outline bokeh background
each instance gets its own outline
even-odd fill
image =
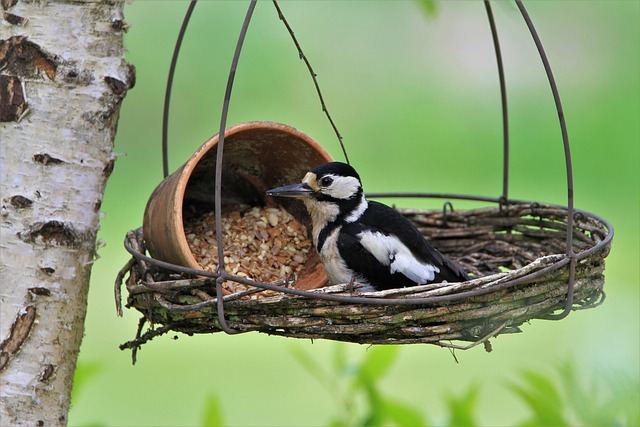
[[[528,409],[509,387],[525,369],[554,375],[559,364],[569,361],[587,384],[597,384],[600,378],[625,378],[640,383],[639,244],[640,150],[640,4],[636,0],[525,2],[551,60],[564,105],[574,161],[576,207],[605,217],[616,227],[612,254],[607,258],[606,283],[607,301],[599,308],[574,313],[560,322],[538,320],[524,325],[522,334],[499,336],[489,354],[481,348],[456,353],[458,364],[449,350],[427,345],[400,347],[395,362],[380,384],[385,393],[422,411],[428,419],[446,423],[447,401],[479,386],[478,419],[484,425],[510,425],[525,419]],[[69,425],[147,426],[201,425],[205,403],[213,399],[227,425],[325,425],[341,413],[342,405],[297,360],[294,353],[304,351],[326,369],[339,350],[356,363],[369,352],[366,346],[288,339],[257,334],[160,337],[143,347],[132,367],[129,352],[118,350],[118,345],[134,337],[139,315],[130,310],[117,319],[113,301],[113,281],[128,257],[121,244],[126,231],[140,226],[146,200],[162,177],[160,142],[163,97],[170,56],[188,1],[137,0],[125,6],[127,60],[137,67],[137,82],[123,103],[115,150],[120,154],[104,198],[100,237],[105,244],[93,269],[85,333]],[[330,111],[345,140],[351,161],[360,173],[367,191],[426,191],[499,196],[501,192],[501,123],[497,70],[484,8],[481,1],[438,1],[430,13],[417,1],[284,1],[280,4],[315,70]],[[553,102],[539,57],[518,11],[511,2],[499,1],[493,3],[505,61],[510,111],[512,150],[510,196],[519,199],[566,204],[566,182],[561,137]],[[257,120],[273,120],[297,127],[323,144],[338,159],[343,159],[334,133],[324,117],[310,77],[271,2],[261,1],[255,10],[236,77],[228,124]],[[248,1],[199,1],[183,45],[175,81],[169,131],[171,172],[181,165],[202,142],[217,132],[229,65]],[[402,207],[441,207],[441,201],[401,200]]]

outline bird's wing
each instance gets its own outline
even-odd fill
[[[373,201],[369,201],[367,210],[358,222],[371,231],[376,231],[384,235],[400,238],[410,253],[411,257],[404,256],[397,260],[398,270],[407,269],[411,271],[420,271],[419,265],[415,265],[414,261],[421,265],[429,265],[438,269],[435,281],[461,281],[468,280],[466,273],[450,260],[429,244],[424,237],[409,220],[397,211],[386,205]],[[407,267],[401,269],[403,265]]]
[[[394,287],[414,286],[417,282],[404,275],[392,271],[389,253],[385,248],[381,247],[381,242],[371,242],[366,236],[370,236],[377,231],[358,223],[351,223],[344,226],[338,237],[337,244],[340,255],[346,264],[356,275],[357,280],[365,283],[369,283],[379,290]]]
[[[379,231],[363,227],[363,229],[358,235],[360,243],[364,248],[375,257],[378,262],[388,268],[390,274],[399,273],[404,275],[414,283],[419,284],[423,284],[434,281],[439,270],[438,267],[430,263],[422,261],[415,256],[407,246],[394,235],[390,234],[385,234]]]

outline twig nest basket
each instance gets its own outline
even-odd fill
[[[565,308],[569,293],[572,298],[569,309],[593,308],[604,300],[604,259],[609,253],[613,230],[606,220],[580,210],[574,214],[573,239],[574,259],[566,255],[567,208],[527,202],[511,202],[506,205],[462,211],[401,210],[440,251],[459,263],[475,277],[469,282],[425,285],[373,293],[358,293],[344,284],[296,294],[283,286],[283,293],[261,298],[252,298],[247,292],[224,296],[222,305],[227,326],[238,332],[254,331],[297,338],[320,338],[369,344],[424,343],[451,346],[450,341],[463,341],[488,344],[488,338],[503,333],[519,332],[520,325],[533,318],[549,318],[557,310]],[[129,295],[127,304],[141,312],[148,322],[163,325],[138,336],[122,347],[136,348],[156,335],[173,330],[189,334],[218,332],[222,330],[216,296],[210,289],[216,278],[195,278],[153,270],[144,258],[143,240],[139,230],[129,233],[126,246],[136,257],[120,275],[129,274],[126,284]]]

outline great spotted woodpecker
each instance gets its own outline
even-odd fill
[[[364,195],[359,175],[350,165],[339,162],[332,162],[314,168],[305,175],[302,182],[268,190],[266,195],[298,198],[303,201],[311,217],[313,242],[319,254],[328,278],[333,284],[358,282],[364,291],[374,291],[430,283],[466,281],[468,277],[462,269],[430,245],[410,221],[398,212],[390,207],[375,201],[368,201]]]

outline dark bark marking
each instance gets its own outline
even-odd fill
[[[5,75],[0,75],[0,122],[19,121],[23,114],[28,108],[25,94],[23,90],[23,85],[18,77]],[[0,69],[2,68],[0,59]]]
[[[107,85],[112,91],[115,95],[123,95],[126,91],[128,89],[128,85],[124,82],[114,77],[108,76],[104,76],[104,80]]]
[[[33,156],[33,160],[37,162],[42,163],[43,165],[64,163],[64,161],[60,159],[56,158],[53,157],[46,153],[38,153]]]
[[[18,0],[1,0],[0,3],[3,9],[6,10],[10,9],[12,7],[16,4],[17,4]]]
[[[122,31],[126,33],[129,29],[130,28],[130,24],[122,19],[118,18],[114,18],[111,22],[111,28],[112,30],[117,32]]]
[[[112,159],[105,164],[102,174],[105,177],[109,177],[113,171],[115,166],[115,160]]]
[[[55,79],[58,64],[53,56],[44,52],[40,46],[28,40],[26,36],[12,36],[5,40],[0,40],[0,69],[3,69],[4,73],[13,76],[29,78],[38,78],[42,72],[51,80]]]
[[[55,273],[55,269],[51,267],[41,267],[40,270],[44,273],[48,275]]]
[[[52,364],[46,364],[44,367],[43,371],[41,373],[39,378],[40,382],[46,383],[52,378],[55,373],[56,369],[56,366]]]
[[[44,243],[48,245],[55,245],[73,247],[78,247],[82,244],[82,239],[80,235],[71,225],[58,221],[53,220],[51,221],[34,223],[27,231],[18,233],[19,238],[28,243],[36,243],[40,237]]]
[[[94,73],[90,70],[77,67],[76,64],[70,61],[62,64],[58,67],[58,74],[62,75],[62,80],[66,83],[68,83],[80,86],[87,86],[92,83],[94,79]]]
[[[5,12],[4,11],[3,16],[3,17],[5,21],[12,25],[20,26],[24,26],[28,23],[28,19],[17,15]]]
[[[38,296],[50,296],[52,292],[48,289],[43,287],[31,287],[33,288],[28,288],[28,291],[32,294]]]
[[[33,201],[21,195],[15,195],[11,197],[10,197],[9,201],[11,205],[18,209],[31,207],[33,203]]]
[[[8,336],[0,345],[0,371],[4,370],[10,361],[18,352],[27,338],[33,326],[36,315],[36,309],[34,305],[29,305],[18,313],[12,325]]]

